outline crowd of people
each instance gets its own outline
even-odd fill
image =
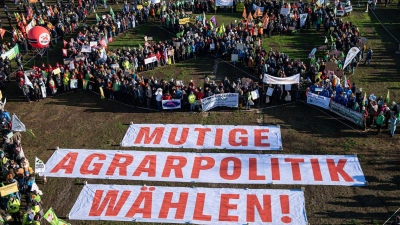
[[[333,61],[337,66],[337,70],[343,70],[344,53],[353,47],[359,47],[360,52],[346,68],[348,73],[354,73],[354,69],[365,59],[365,64],[369,65],[373,55],[371,47],[367,50],[365,42],[360,36],[358,28],[350,22],[343,22],[341,18],[335,16],[336,10],[343,6],[333,4],[333,7],[318,7],[313,3],[281,3],[273,1],[260,1],[254,5],[264,10],[258,16],[252,2],[245,2],[245,10],[250,13],[243,15],[243,20],[220,25],[216,16],[207,19],[202,12],[208,12],[213,4],[209,1],[175,2],[156,4],[141,2],[125,3],[122,10],[100,16],[96,15],[97,24],[85,26],[75,39],[64,41],[63,54],[67,62],[33,68],[28,74],[29,82],[24,79],[24,72],[18,71],[17,77],[20,87],[28,101],[37,101],[47,96],[78,89],[102,90],[102,96],[136,106],[161,110],[161,100],[182,99],[182,110],[194,110],[193,101],[198,102],[203,98],[222,93],[239,93],[239,105],[249,109],[254,100],[250,96],[251,91],[258,90],[260,98],[254,101],[256,105],[273,104],[280,104],[285,101],[305,100],[308,91],[323,95],[358,112],[368,112],[365,127],[378,126],[380,113],[384,112],[386,124],[390,122],[391,115],[399,115],[394,106],[387,111],[387,102],[376,100],[377,110],[374,106],[374,100],[364,101],[362,90],[354,84],[340,84],[344,77],[335,75],[335,71],[326,71],[325,64]],[[220,82],[205,77],[204,84],[200,85],[191,80],[186,83],[178,83],[172,79],[160,79],[141,76],[141,72],[202,56],[212,54],[219,58],[230,61],[233,54],[239,56],[233,62],[248,68],[245,75],[253,76],[251,82],[243,82],[239,79],[233,81],[226,78]],[[292,27],[300,29],[300,16],[303,12],[308,14],[304,27],[308,29],[324,29],[323,33],[326,37],[328,46],[323,58],[312,58],[308,67],[304,62],[291,59],[288,55],[273,49],[264,49],[261,45],[264,36],[284,33]],[[100,3],[96,1],[78,1],[78,7],[72,7],[73,3],[64,4],[59,2],[52,6],[48,6],[44,3],[34,9],[39,17],[33,19],[39,25],[45,26],[51,31],[52,39],[63,38],[66,32],[72,32],[79,22],[84,22],[87,15],[96,9]],[[118,35],[149,21],[160,21],[162,28],[178,35],[170,40],[156,42],[152,40],[145,40],[144,44],[134,48],[126,47],[107,51],[107,45]],[[264,74],[282,77],[288,77],[299,73],[302,78],[299,84],[289,86],[285,85],[269,85],[275,89],[272,95],[267,95],[262,79]],[[193,13],[197,13],[196,22],[192,24],[180,24],[179,20],[189,16]],[[11,67],[10,60],[6,59],[1,62],[4,67],[4,78],[9,78],[10,69],[6,72],[7,64]],[[283,16],[280,12],[280,8],[290,8],[289,14]],[[29,7],[19,15],[30,15]],[[91,46],[90,51],[83,51],[83,46]],[[27,35],[21,34],[14,44]],[[24,24],[22,19],[18,24]]]
[[[7,111],[2,107],[0,108],[0,118],[2,127],[1,132],[3,139],[3,148],[0,152],[1,184],[0,182],[0,187],[16,184],[17,191],[10,194],[5,194],[0,197],[0,224],[7,224],[12,219],[15,223],[39,225],[43,215],[44,217],[41,198],[42,193],[36,184],[35,171],[31,168],[35,166],[29,162],[22,146],[22,138],[20,132],[13,131],[12,119]]]

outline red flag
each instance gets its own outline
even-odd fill
[[[113,39],[111,35],[108,39],[108,42],[111,43],[113,42]]]
[[[107,48],[107,44],[104,38],[100,41],[100,45],[101,45],[106,48]]]
[[[0,29],[0,33],[1,39],[3,39],[4,35],[6,31],[5,29],[1,28]]]
[[[245,19],[247,19],[247,14],[245,6],[242,14],[242,17]]]
[[[64,48],[66,47],[67,43],[67,41],[63,40]]]
[[[67,55],[67,49],[62,48],[64,49],[62,49],[63,55],[65,58]]]

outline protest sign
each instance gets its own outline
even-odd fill
[[[336,16],[344,16],[345,12],[344,10],[337,10]]]
[[[88,45],[82,45],[82,47],[81,52],[85,52],[90,53],[91,51],[91,47]]]
[[[98,44],[98,42],[96,41],[91,41],[89,44],[90,47],[97,46]]]
[[[0,196],[3,197],[19,191],[18,187],[18,183],[17,182],[1,187],[0,188]]]
[[[60,72],[61,74],[61,72],[60,68],[57,68],[52,71],[54,75],[58,75]]]
[[[145,58],[144,62],[146,63],[144,64],[154,63],[152,62],[157,62],[157,60],[156,56],[152,56],[154,57]]]
[[[77,89],[78,87],[78,80],[76,79],[70,79],[70,88],[73,89]]]
[[[238,107],[238,93],[228,93],[224,94],[219,94],[213,95],[209,97],[201,99],[202,110],[205,111],[207,111],[213,109],[213,108],[222,106],[223,107],[229,107],[233,108]]]
[[[243,43],[239,43],[236,45],[236,49],[239,50],[243,50],[244,48],[244,44]]]
[[[233,6],[233,0],[216,0],[215,2],[216,6]]]
[[[270,96],[274,95],[273,94],[274,89],[270,87],[268,87],[267,91],[267,95]]]
[[[266,81],[265,83],[270,84],[295,84],[299,83],[300,78],[300,74],[298,74],[288,77],[277,77],[266,74],[265,73]]]
[[[70,64],[71,61],[75,61],[74,60],[73,58],[64,58],[63,61],[64,65],[66,65]]]
[[[100,220],[121,221],[141,223],[145,222],[158,223],[171,223],[192,224],[273,224],[278,225],[283,224],[308,225],[306,216],[304,192],[300,190],[261,189],[203,188],[148,186],[112,185],[89,184],[84,186],[69,214],[70,220]]]
[[[331,101],[330,104],[330,111],[360,126],[363,126],[363,114],[353,110],[333,101]]]
[[[78,55],[76,56],[75,57],[75,61],[78,62],[85,60],[85,56],[83,55]]]
[[[69,149],[60,149],[55,151],[47,162],[44,175],[48,177],[55,177],[99,179],[136,180],[178,182],[215,183],[258,184],[286,184],[362,186],[366,185],[364,175],[356,155],[297,155],[275,154],[245,154],[221,153],[163,152],[140,151]],[[277,129],[269,126],[264,129]]]
[[[282,146],[280,128],[272,126],[268,127],[264,126],[242,126],[238,128],[234,126],[210,125],[205,126],[196,124],[185,125],[173,124],[132,124],[128,129],[120,145],[126,147],[138,146],[142,147],[167,148],[177,148],[214,149],[235,149],[258,150],[281,150]],[[180,138],[176,141],[178,135]]]
[[[260,97],[259,94],[258,90],[253,91],[251,92],[252,100],[255,100],[259,98]]]
[[[180,109],[181,107],[181,103],[180,99],[174,99],[170,100],[162,100],[162,108],[165,109]]]
[[[254,3],[253,6],[253,10],[256,11],[258,7],[259,8],[260,8],[260,11],[263,12],[264,11],[264,7],[260,7],[256,5]]]
[[[280,13],[281,15],[285,15],[285,16],[289,15],[290,11],[290,8],[281,8]]]
[[[233,62],[238,61],[238,54],[231,54],[231,61],[235,61]]]
[[[330,98],[329,98],[309,92],[307,96],[307,103],[310,104],[314,105],[327,109],[329,109]]]
[[[185,24],[190,22],[190,18],[182,18],[184,19],[179,19],[179,24],[181,25],[185,25]]]
[[[210,50],[214,50],[215,49],[215,45],[216,44],[212,43],[210,45]]]

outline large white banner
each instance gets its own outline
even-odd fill
[[[329,109],[330,102],[330,98],[325,97],[320,95],[314,94],[310,92],[308,92],[307,97],[307,103],[310,104],[314,105],[327,109]]]
[[[365,186],[365,179],[356,155],[295,155],[273,154],[244,154],[222,153],[200,153],[133,151],[109,150],[60,149],[55,151],[46,164],[44,175],[50,177],[60,177],[94,179],[139,180],[152,181],[183,182],[212,183],[261,184],[287,184],[310,185],[328,185]]]
[[[218,94],[205,98],[201,99],[202,110],[205,111],[207,111],[219,106],[226,107],[238,107],[238,93],[227,93],[225,94]]]
[[[135,146],[140,147],[165,148],[183,148],[206,149],[223,149],[246,150],[282,150],[281,130],[279,126],[244,126],[222,125],[179,124],[131,124],[128,129],[121,143],[122,147],[131,147]]]
[[[216,0],[216,6],[233,6],[233,0]]]
[[[343,68],[344,70],[348,65],[359,52],[361,50],[357,47],[352,47],[349,51],[346,56],[345,62]]]
[[[302,190],[238,189],[225,189],[176,187],[113,185],[103,185],[89,184],[84,186],[69,215],[70,220],[103,220],[135,222],[202,224],[268,224],[281,225],[285,224],[302,225],[308,225],[306,216],[304,194]]]
[[[292,75],[294,76],[287,77],[281,78],[283,77],[277,77],[266,74],[264,74],[266,82],[264,83],[271,84],[298,84],[300,79],[300,74]]]

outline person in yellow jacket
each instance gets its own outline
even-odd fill
[[[194,111],[195,107],[195,103],[196,99],[195,95],[193,93],[192,91],[188,97],[188,100],[190,104],[190,111]]]
[[[69,85],[69,79],[67,74],[64,74],[63,81],[64,88],[64,92],[66,92],[70,90]]]
[[[17,199],[13,197],[10,197],[8,202],[7,205],[7,212],[11,215],[14,220],[14,221],[21,222],[20,207],[20,201]]]

